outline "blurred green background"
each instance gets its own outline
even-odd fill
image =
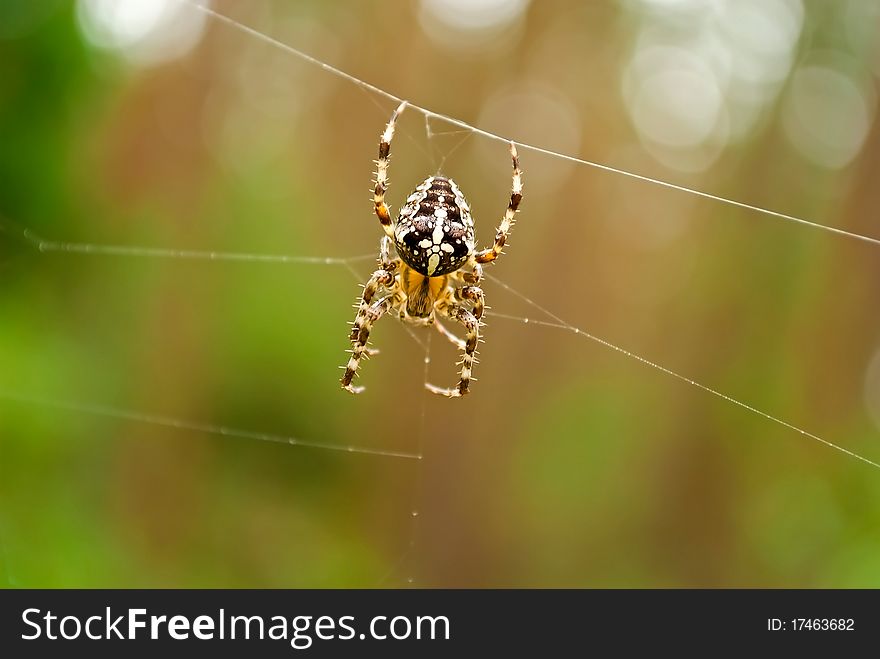
[[[454,384],[456,354],[441,338],[385,318],[372,335],[381,354],[363,369],[364,394],[353,398],[338,387],[352,302],[372,266],[369,259],[338,265],[149,257],[146,248],[342,258],[373,253],[381,233],[367,194],[379,135],[395,103],[175,0],[1,0],[0,22],[0,586],[13,587],[551,586],[555,587],[880,586],[880,470],[566,330],[490,316],[472,396],[452,402],[424,392],[427,341],[429,382]],[[880,53],[880,5],[873,0],[701,0],[252,2],[214,1],[212,8],[409,101],[514,139],[869,236],[880,237],[880,130],[876,111]],[[521,148],[526,197],[507,254],[489,271],[503,283],[582,329],[871,459],[880,461],[880,313],[877,306],[880,247]],[[478,240],[487,245],[509,196],[510,174],[505,145],[408,110],[392,147],[390,202],[396,209],[417,183],[440,167],[465,190],[475,214]],[[132,414],[424,456],[419,460],[284,445],[134,420]],[[541,311],[490,280],[484,289],[495,314],[542,319]],[[67,244],[135,247],[121,256],[66,250]]]

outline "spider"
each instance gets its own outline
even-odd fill
[[[378,352],[367,347],[371,330],[375,322],[389,311],[398,313],[401,320],[414,325],[433,326],[462,351],[460,378],[455,388],[442,388],[426,383],[428,391],[448,397],[460,397],[468,394],[484,308],[484,294],[479,285],[482,278],[482,264],[492,263],[500,256],[514,222],[522,197],[522,175],[514,142],[509,145],[513,168],[511,197],[491,248],[476,251],[473,219],[466,198],[452,179],[439,175],[427,177],[407,199],[396,221],[392,220],[389,207],[385,203],[390,147],[397,119],[408,103],[404,100],[393,113],[380,139],[374,194],[375,211],[385,232],[380,241],[378,268],[365,284],[350,334],[353,348],[341,382],[343,388],[356,395],[365,389],[351,385],[362,359]],[[464,327],[466,334],[464,341],[441,325],[438,316],[456,321]]]

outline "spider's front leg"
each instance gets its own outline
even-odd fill
[[[438,310],[444,315],[461,323],[466,330],[459,383],[455,388],[442,388],[426,383],[426,388],[433,393],[449,397],[460,397],[469,393],[469,387],[479,336],[480,321],[476,315],[462,305],[452,302],[438,305]],[[476,287],[465,287],[462,291],[469,288],[479,290],[480,306],[480,314],[482,310],[482,291]]]
[[[349,336],[353,344],[350,357],[341,381],[342,387],[352,393],[361,393],[365,387],[354,387],[351,383],[356,374],[362,358],[365,353],[368,357],[376,353],[368,348],[367,344],[372,326],[388,309],[390,305],[390,296],[386,296],[373,303],[373,299],[380,287],[391,288],[394,282],[394,274],[387,269],[380,269],[375,272],[365,285],[358,311]]]
[[[400,262],[397,257],[392,256],[393,244],[393,240],[387,236],[383,236],[380,240],[380,244],[378,262],[380,268],[388,272],[394,272],[397,268]]]
[[[389,209],[385,202],[385,196],[388,185],[388,170],[391,141],[393,137],[397,118],[407,105],[407,101],[402,101],[398,107],[393,113],[380,139],[378,158],[376,162],[377,170],[374,191],[374,201],[375,211],[385,232],[386,236],[393,237],[394,231],[394,226]]]
[[[522,172],[519,168],[517,151],[514,143],[510,141],[510,153],[513,165],[512,190],[508,207],[497,230],[494,245],[490,248],[480,251],[474,257],[477,264],[494,262],[501,254],[502,250],[508,239],[509,234],[515,222],[515,217],[523,195]]]

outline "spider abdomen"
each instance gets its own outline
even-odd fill
[[[453,180],[439,176],[428,178],[416,188],[402,208],[394,230],[394,241],[400,258],[409,266],[421,274],[430,277],[437,277],[456,271],[464,265],[474,250],[474,229],[469,206],[464,196]]]

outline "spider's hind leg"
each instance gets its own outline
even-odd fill
[[[356,374],[363,356],[369,357],[378,354],[378,350],[366,347],[372,326],[391,306],[391,299],[388,294],[373,303],[373,299],[381,286],[386,290],[393,286],[394,275],[387,270],[381,269],[375,272],[368,281],[364,288],[357,314],[350,333],[349,337],[353,344],[350,357],[341,381],[343,388],[352,393],[362,393],[364,387],[355,387],[351,383]]]
[[[464,350],[466,346],[466,342],[447,329],[440,321],[435,319],[433,324],[437,331],[447,339],[460,350]]]
[[[426,388],[433,393],[449,397],[460,397],[469,393],[469,388],[476,350],[479,339],[479,330],[480,322],[474,314],[463,306],[455,303],[451,303],[440,308],[443,315],[456,320],[466,328],[466,337],[464,342],[459,384],[454,388],[443,388],[426,383]]]
[[[390,305],[389,297],[381,299],[366,307],[359,310],[355,325],[352,330],[353,344],[351,355],[345,368],[345,372],[341,380],[342,387],[351,393],[356,394],[363,392],[365,388],[361,386],[352,386],[352,381],[356,374],[361,360],[366,353],[368,357],[378,352],[367,347],[367,344],[373,324],[387,311]]]
[[[483,324],[481,320],[484,308],[484,297],[482,289],[478,285],[482,279],[482,266],[474,262],[472,272],[462,272],[457,274],[465,285],[455,289],[455,298],[460,302],[469,302],[473,305],[472,312],[482,327]],[[433,323],[439,332],[459,349],[464,351],[466,347],[466,341],[458,337],[444,326],[438,319]]]

